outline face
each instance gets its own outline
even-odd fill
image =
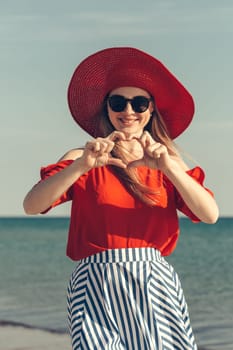
[[[110,120],[112,124],[116,130],[121,131],[125,133],[128,138],[133,136],[140,137],[145,127],[148,123],[151,117],[151,113],[153,112],[153,102],[149,101],[148,107],[142,112],[138,112],[136,106],[136,112],[133,108],[130,102],[128,100],[125,107],[122,111],[118,112],[112,110],[108,101],[107,105],[108,115]],[[151,98],[147,91],[139,88],[133,87],[122,87],[115,89],[110,92],[109,97],[115,95],[119,95],[124,97],[127,99],[132,99],[136,96],[143,96],[149,99]]]

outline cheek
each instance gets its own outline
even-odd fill
[[[107,111],[109,120],[114,126],[115,120],[116,122],[116,117],[117,113],[113,112],[108,106]]]
[[[146,125],[147,125],[151,118],[151,113],[148,109],[147,113],[146,111],[142,119],[142,122]]]

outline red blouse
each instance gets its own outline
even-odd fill
[[[160,171],[143,167],[138,168],[138,172],[141,179],[145,184],[156,190],[157,204],[151,208],[129,193],[110,167],[106,166],[93,169],[83,175],[55,202],[45,212],[51,208],[68,200],[72,200],[71,215],[67,247],[67,255],[73,260],[78,260],[107,249],[134,247],[153,247],[161,251],[162,255],[169,255],[175,249],[179,233],[179,226],[177,213],[177,209],[189,217],[192,221],[196,222],[200,221],[189,209],[185,204],[181,197],[172,184]],[[73,160],[67,160],[41,168],[41,176],[42,180],[60,171],[71,164]],[[205,174],[199,166],[186,172],[203,186]]]

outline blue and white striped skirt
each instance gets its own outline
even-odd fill
[[[192,331],[187,307],[178,276],[174,270],[161,255],[159,251],[152,248],[129,248],[108,250],[83,259],[79,262],[71,277],[68,289],[68,316],[73,350],[98,350],[102,349],[121,350],[193,350],[197,349]]]

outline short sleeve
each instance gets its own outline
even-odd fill
[[[192,213],[192,212],[185,203],[181,196],[180,196],[179,192],[175,190],[175,194],[176,206],[178,210],[179,210],[188,217],[194,222],[200,222],[200,219]],[[195,167],[195,168],[188,170],[186,173],[190,176],[202,186],[207,191],[213,196],[213,192],[209,189],[205,187],[204,186],[205,173],[204,172],[200,167]]]
[[[40,172],[41,180],[39,181],[42,181],[54,175],[62,170],[68,166],[74,161],[72,160],[65,160],[54,164],[51,164],[45,167],[41,167]],[[43,214],[47,213],[50,209],[58,205],[68,201],[72,200],[72,185],[68,190],[61,195],[51,206],[41,213]]]

